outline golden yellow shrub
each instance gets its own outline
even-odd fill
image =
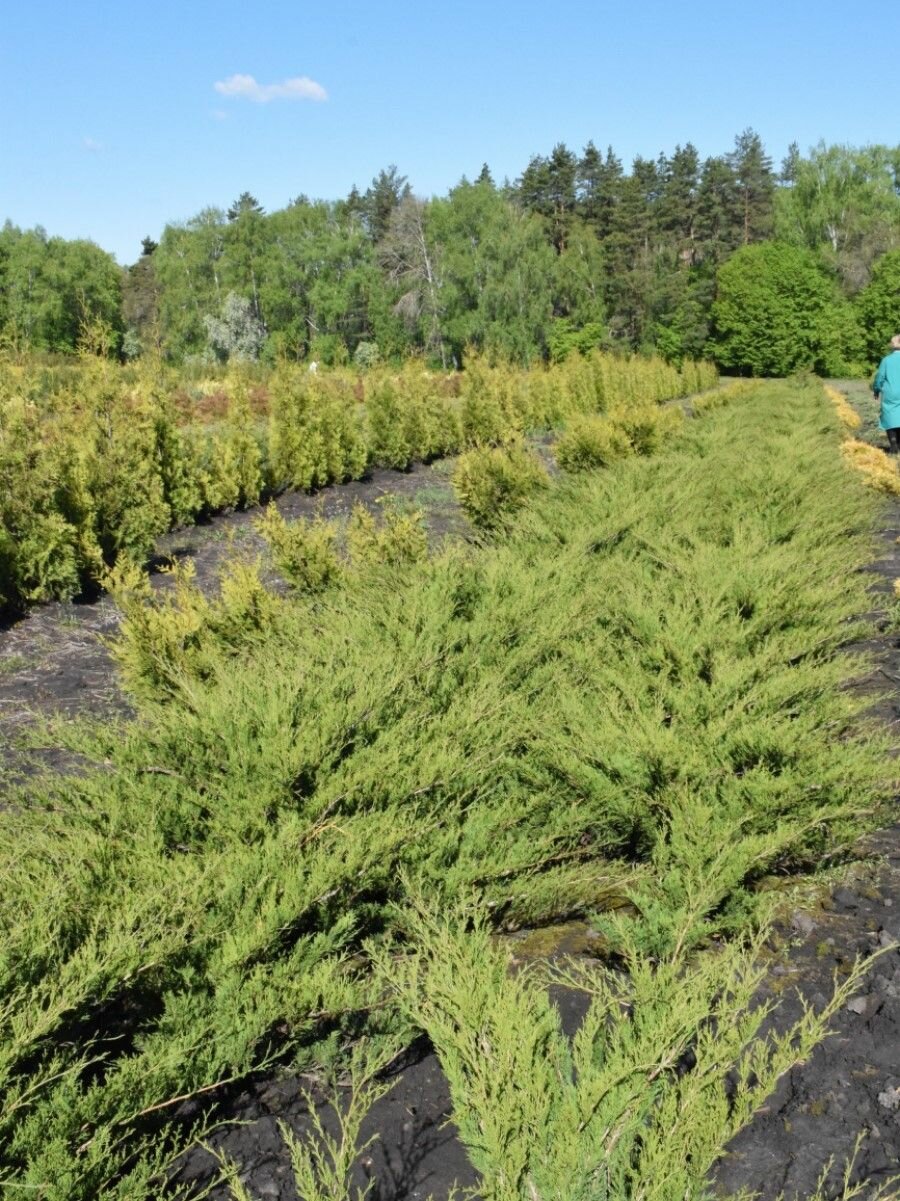
[[[839,419],[844,426],[851,430],[859,429],[862,423],[860,415],[848,404],[845,394],[830,386],[825,386],[824,390],[826,395],[833,405]]]
[[[854,439],[849,439],[843,443],[841,450],[845,460],[862,474],[867,484],[878,491],[891,495],[900,495],[900,474],[896,460],[888,457],[879,449],[867,443]]]

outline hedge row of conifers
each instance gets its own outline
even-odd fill
[[[661,401],[711,386],[717,377],[710,365],[686,363],[679,371],[660,360],[594,355],[555,367],[524,372],[474,362],[463,376],[446,379],[409,365],[402,373],[372,372],[362,382],[352,375],[279,369],[255,392],[238,371],[225,380],[228,406],[214,423],[189,417],[176,402],[178,379],[120,368],[103,359],[85,358],[50,388],[43,369],[0,365],[0,607],[20,609],[36,602],[71,597],[100,583],[121,554],[143,562],[160,534],[227,508],[250,506],[286,488],[311,489],[362,476],[375,465],[399,469],[472,446],[501,443],[517,431],[558,424],[572,413],[601,412],[612,406]]]

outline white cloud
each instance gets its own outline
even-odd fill
[[[227,114],[224,110],[220,109],[211,109],[211,115],[215,120],[219,121],[223,121],[227,119]]]
[[[260,84],[250,74],[234,74],[224,80],[215,82],[214,89],[222,96],[246,99],[256,103],[266,103],[276,100],[304,100],[323,101],[327,99],[327,94],[323,86],[306,76],[295,77],[276,84]]]
[[[102,152],[104,148],[103,144],[91,137],[87,137],[87,136],[82,139],[82,148],[92,153],[97,153]]]

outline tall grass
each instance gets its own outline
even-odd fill
[[[742,939],[762,918],[767,874],[813,871],[879,818],[892,785],[884,741],[868,728],[848,681],[867,665],[842,651],[869,604],[862,567],[870,558],[875,499],[841,463],[836,423],[820,390],[771,385],[692,424],[662,453],[562,479],[535,496],[494,544],[345,573],[339,587],[264,602],[256,577],[235,580],[186,637],[148,616],[136,595],[126,616],[123,668],[138,709],[134,721],[57,726],[55,737],[85,757],[82,774],[40,779],[0,815],[0,1096],[0,1179],[53,1200],[156,1197],[163,1164],[192,1134],[176,1100],[246,1074],[262,1063],[328,1064],[355,1040],[395,1044],[423,1020],[405,1003],[388,1004],[368,961],[404,939],[410,894],[442,908],[470,898],[494,929],[594,913],[614,952],[633,964],[670,965],[670,989],[697,987],[712,1012],[718,939]],[[653,1010],[640,1037],[660,1058],[682,1042],[666,1033],[666,1014]],[[752,970],[739,958],[731,992],[737,1014]]]

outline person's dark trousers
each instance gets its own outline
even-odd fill
[[[892,454],[896,454],[900,453],[900,428],[893,428],[886,431],[889,444],[889,448],[888,453]]]

